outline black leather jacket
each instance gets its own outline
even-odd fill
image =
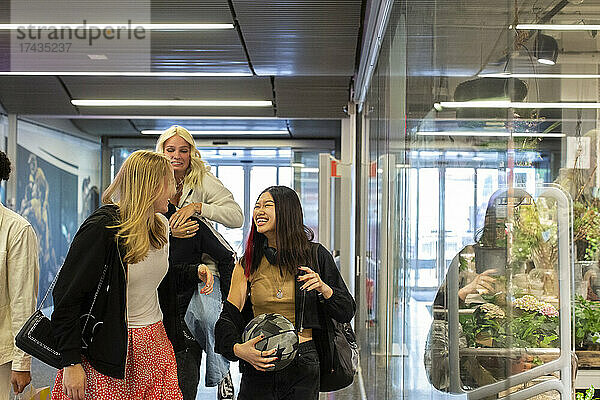
[[[52,328],[62,355],[62,367],[82,362],[82,353],[94,368],[103,374],[116,378],[123,379],[125,374],[125,363],[127,351],[126,292],[126,266],[121,261],[115,238],[116,229],[107,228],[118,223],[119,215],[117,207],[109,205],[100,208],[84,221],[76,234],[70,247],[53,291],[54,309],[51,319]],[[106,264],[108,268],[92,311],[93,318],[87,325],[91,330],[86,329],[86,340],[89,344],[86,350],[82,349],[82,327],[85,321],[82,316],[90,311],[90,306]]]
[[[356,305],[345,284],[335,264],[333,257],[326,248],[319,244],[313,244],[317,247],[318,267],[313,265],[313,271],[318,269],[322,280],[333,289],[333,294],[329,299],[325,299],[314,290],[307,293],[302,307],[304,292],[300,290],[301,283],[295,279],[295,310],[296,328],[299,329],[301,324],[303,328],[312,328],[314,341],[320,358],[321,368],[326,368],[331,357],[332,347],[332,339],[331,324],[327,323],[326,318],[330,317],[342,323],[351,321],[355,313]],[[252,307],[249,294],[246,299],[244,308],[241,312],[237,307],[228,301],[224,302],[223,309],[215,328],[215,351],[231,361],[238,361],[239,359],[233,352],[233,345],[242,342],[241,336],[244,328],[253,317]],[[254,367],[240,359],[240,368],[242,372]]]
[[[200,281],[197,274],[198,265],[202,263],[202,254],[208,254],[216,263],[219,273],[222,298],[226,298],[228,293],[234,264],[233,252],[229,251],[214,235],[204,222],[192,217],[198,224],[199,228],[194,237],[183,239],[170,236],[169,261],[169,269],[158,289],[159,302],[163,313],[163,322],[167,335],[173,346],[175,352],[185,350],[194,339],[184,320],[189,303]],[[169,208],[165,215],[168,219],[177,209],[170,203]]]

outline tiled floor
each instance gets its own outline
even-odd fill
[[[56,370],[34,359],[32,365],[32,373],[33,383],[36,388],[48,386],[52,386],[56,374]],[[360,399],[360,392],[358,388],[358,380],[355,380],[353,385],[340,391],[333,393],[322,393],[319,400],[349,400]],[[208,388],[204,386],[204,377],[205,371],[203,362],[201,372],[201,380],[198,387],[198,392],[196,400],[216,400],[216,387]],[[237,364],[235,363],[231,365],[231,372],[237,396],[237,390],[238,390],[241,377]]]

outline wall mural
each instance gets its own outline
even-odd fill
[[[19,121],[17,140],[17,159],[13,163],[14,173],[10,179],[16,179],[17,187],[15,210],[26,218],[34,227],[39,243],[40,265],[40,276],[38,298],[38,303],[45,293],[63,262],[71,242],[81,222],[97,207],[98,199],[97,188],[100,182],[101,146],[96,142],[75,137],[24,121]],[[42,306],[47,307],[53,304],[51,295]]]
[[[62,265],[72,239],[78,228],[77,197],[78,176],[61,169],[51,164],[18,144],[17,149],[17,174],[19,178],[17,182],[17,212],[31,223],[36,233],[39,247],[40,263],[39,301],[50,285],[58,269]]]
[[[80,214],[79,223],[80,224],[95,210],[99,207],[100,200],[100,196],[98,187],[94,185],[90,187],[91,177],[87,175],[83,180],[81,188],[81,210]]]

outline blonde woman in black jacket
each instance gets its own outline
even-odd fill
[[[103,197],[105,205],[91,215],[82,225],[73,240],[53,291],[54,309],[51,320],[53,329],[62,358],[63,369],[59,370],[52,393],[52,400],[117,399],[181,399],[173,350],[162,325],[162,313],[158,303],[157,288],[168,270],[169,234],[168,220],[160,213],[166,212],[169,198],[175,191],[174,175],[169,160],[161,154],[147,151],[136,151],[125,161],[114,181],[106,190]],[[207,283],[208,290],[212,289],[212,276],[204,265],[197,268],[197,275]],[[87,329],[82,333],[84,322]]]
[[[229,294],[216,328],[216,350],[232,361],[241,360],[242,379],[238,400],[255,399],[300,399],[305,400],[318,399],[321,364],[327,365],[329,358],[329,346],[324,318],[326,314],[340,322],[349,322],[354,316],[355,304],[329,252],[322,246],[311,242],[313,234],[303,223],[302,208],[296,192],[286,186],[273,186],[264,190],[257,200],[253,213],[252,226],[242,260],[235,267]],[[249,319],[264,313],[279,313],[295,324],[299,339],[298,352],[293,362],[282,370],[270,372],[266,370],[274,365],[276,349],[261,352],[255,348],[261,336],[242,343],[241,334]],[[318,269],[314,257],[314,246],[317,246]]]

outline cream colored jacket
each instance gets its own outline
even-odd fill
[[[202,203],[201,214],[195,213],[194,215],[209,228],[216,238],[227,248],[234,253],[236,252],[216,229],[210,221],[220,223],[229,228],[238,228],[242,226],[244,221],[243,212],[231,193],[222,183],[218,178],[213,175],[210,171],[206,171],[203,175],[200,187],[194,188],[188,185],[184,185],[182,195],[178,207],[182,207],[192,203]],[[216,264],[212,258],[205,253],[202,258],[202,262],[206,264],[214,276],[220,277]]]
[[[200,187],[195,188],[188,185],[184,185],[181,198],[178,205],[180,208],[192,203],[202,203],[201,217],[220,223],[229,228],[238,228],[242,226],[244,221],[243,212],[231,193],[221,182],[218,178],[213,175],[210,171],[206,171],[203,176]]]
[[[14,338],[22,326],[36,309],[39,273],[38,254],[38,245],[35,233],[29,222],[19,215],[0,204],[0,365],[11,362],[13,371],[30,371],[31,357],[14,346]]]

